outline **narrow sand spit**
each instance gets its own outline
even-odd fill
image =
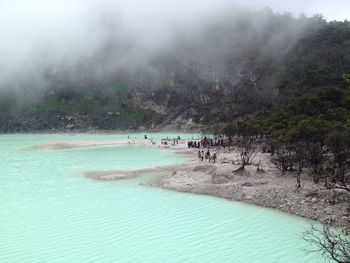
[[[85,148],[92,147],[113,146],[128,145],[132,144],[139,145],[152,145],[152,142],[148,140],[136,139],[117,139],[119,140],[101,141],[73,141],[53,142],[49,142],[44,144],[31,147],[24,149],[25,150],[39,151],[52,150],[62,150],[66,149]]]
[[[164,172],[168,172],[170,173],[175,171],[178,167],[178,165],[173,165],[171,166],[166,166],[150,168],[131,171],[124,171],[120,170],[110,171],[93,171],[85,173],[84,175],[89,178],[102,181],[110,181],[124,179],[131,178],[147,174],[153,173]]]

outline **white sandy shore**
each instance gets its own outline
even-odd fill
[[[271,208],[314,220],[331,223],[336,226],[345,226],[350,224],[350,194],[344,191],[336,190],[327,190],[321,184],[315,185],[305,172],[302,177],[302,188],[297,192],[295,174],[290,174],[282,176],[270,159],[269,154],[258,154],[255,159],[255,163],[260,162],[264,171],[257,172],[257,165],[247,166],[244,172],[236,173],[232,172],[239,167],[237,152],[222,149],[210,150],[218,153],[218,163],[201,162],[197,158],[197,149],[187,149],[187,142],[183,140],[177,144],[163,145],[158,142],[140,139],[138,140],[118,140],[98,142],[92,141],[52,142],[34,147],[30,150],[50,150],[105,146],[111,146],[133,144],[174,149],[177,153],[186,154],[193,156],[189,162],[180,165],[159,167],[134,171],[110,171],[106,172],[92,171],[84,175],[90,178],[108,181],[129,178],[150,173],[165,172],[166,175],[156,179],[150,186],[182,192],[209,195]]]

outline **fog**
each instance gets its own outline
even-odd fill
[[[302,12],[310,15],[323,12],[328,19],[343,19],[338,11],[349,9],[345,1],[333,1],[331,6],[328,1],[279,1],[275,0],[265,1],[252,0],[248,1],[219,0],[215,1],[185,0],[170,1],[154,0],[143,1],[139,0],[53,0],[49,1],[29,0],[1,0],[0,5],[0,89],[44,89],[49,85],[52,78],[71,78],[81,81],[86,77],[100,79],[109,76],[127,74],[142,68],[159,75],[159,68],[166,67],[166,54],[172,54],[171,64],[177,55],[177,51],[181,50],[178,55],[185,50],[190,54],[199,56],[206,54],[206,59],[219,60],[225,58],[228,49],[235,49],[236,53],[254,38],[252,33],[257,34],[264,29],[265,17],[254,18],[254,12],[267,6],[278,12],[288,11],[297,16]],[[208,29],[228,18],[232,19],[231,24],[248,14],[252,16],[252,20],[247,34],[234,25],[230,26],[239,32],[237,36],[231,36],[224,41],[215,41],[202,44],[203,37]],[[275,50],[277,55],[284,53],[289,46],[283,46],[284,42],[292,44],[291,37],[297,37],[303,25],[297,25],[292,28],[285,28],[289,35],[283,38],[284,32],[278,31],[261,50]],[[154,67],[154,61],[161,59],[162,66]],[[216,51],[211,54],[213,45],[217,46]]]

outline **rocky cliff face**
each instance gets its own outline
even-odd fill
[[[155,112],[158,116],[157,123],[153,124],[158,127],[190,128],[199,125],[211,125],[221,123],[226,123],[233,120],[238,117],[255,113],[265,105],[271,102],[273,95],[270,91],[266,93],[266,83],[260,80],[256,74],[250,71],[238,81],[232,83],[228,82],[215,83],[207,80],[202,80],[197,77],[192,77],[190,83],[183,80],[180,75],[171,74],[166,85],[153,88],[130,88],[127,93],[122,96],[122,105],[128,112],[145,111],[145,110]]]

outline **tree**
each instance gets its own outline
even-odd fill
[[[279,149],[277,149],[277,153],[282,153],[282,155],[279,155],[277,159],[276,158],[278,164],[279,162],[282,169],[283,174],[288,168],[296,171],[297,189],[301,189],[301,175],[304,168],[307,167],[307,145],[305,134],[303,129],[301,129],[297,126],[296,128],[292,129],[292,128],[288,130],[275,139],[276,145],[279,145]]]
[[[326,135],[329,130],[328,122],[325,121],[318,116],[313,116],[304,119],[298,123],[295,129],[298,133],[296,138],[299,142],[303,142],[304,146],[304,154],[306,165],[309,169],[309,173],[313,178],[314,182],[317,184],[324,174],[323,165],[326,158],[325,151],[324,153],[325,139]]]
[[[329,144],[332,153],[328,167],[327,166],[328,176],[332,182],[329,183],[329,187],[334,188],[341,188],[350,191],[350,133],[350,129],[345,127],[337,127],[334,131],[330,133],[327,140]]]
[[[291,149],[284,146],[273,146],[274,149],[272,153],[272,161],[281,172],[283,176],[287,171],[288,169],[292,169],[291,161],[292,151]]]
[[[241,167],[237,170],[235,171],[244,170],[246,165],[250,165],[253,160],[257,154],[256,147],[254,144],[254,140],[252,138],[244,137],[240,137],[236,139],[235,146],[237,147],[241,161]]]
[[[258,122],[254,120],[246,121],[238,121],[226,126],[224,130],[225,135],[229,137],[229,140],[232,140],[232,137],[234,137],[233,144],[237,147],[241,161],[241,165],[236,171],[244,170],[246,165],[250,165],[252,161],[255,157],[257,153],[256,144],[256,139],[258,136],[259,127],[258,126]]]
[[[313,247],[306,252],[311,253],[319,253],[326,258],[335,262],[340,263],[350,263],[350,234],[345,231],[341,231],[334,229],[327,225],[324,225],[322,228],[311,225],[311,227],[300,236],[306,241]]]

